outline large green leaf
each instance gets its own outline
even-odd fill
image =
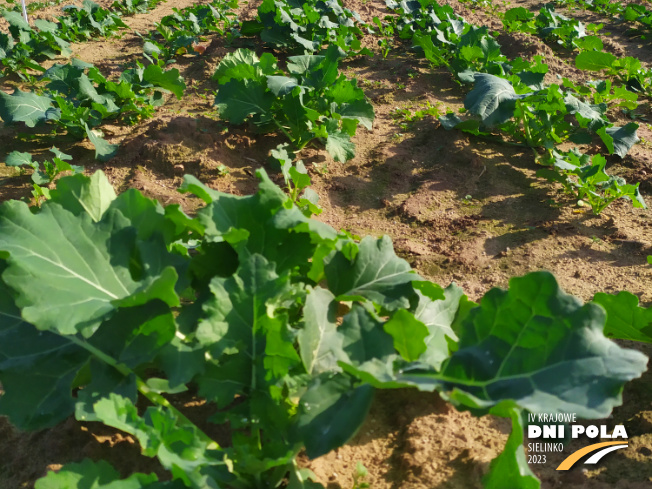
[[[410,296],[415,296],[411,285],[411,281],[419,279],[406,261],[396,256],[391,240],[387,235],[379,239],[368,237],[363,238],[359,245],[359,250],[356,256],[350,261],[342,251],[334,252],[325,262],[325,272],[330,290],[338,296],[342,296],[342,300],[361,300],[368,299],[390,310],[401,308],[410,308]]]
[[[53,108],[52,99],[47,96],[43,96],[30,92],[23,92],[16,89],[12,96],[0,90],[0,116],[6,124],[11,124],[17,122],[24,122],[29,127],[34,127],[37,123],[52,119],[57,119],[59,116],[59,112]]]
[[[509,400],[532,412],[573,412],[584,418],[603,418],[622,402],[621,394],[624,383],[641,375],[646,369],[647,357],[639,352],[622,348],[602,335],[606,315],[601,308],[591,303],[582,305],[580,301],[562,291],[553,276],[547,272],[536,272],[510,281],[510,290],[493,289],[484,296],[479,306],[469,313],[460,330],[459,349],[443,364],[440,373],[403,375],[402,379],[429,388],[438,388],[453,402],[480,412],[485,412],[504,401]]]
[[[638,124],[632,122],[622,127],[615,126],[611,127],[602,128],[596,132],[603,141],[611,154],[616,154],[622,158],[624,158],[633,145],[637,143],[640,140],[637,135]]]
[[[315,458],[325,454],[333,449],[343,445],[354,435],[364,420],[370,407],[373,397],[374,389],[367,384],[353,389],[350,379],[340,376],[336,376],[326,380],[319,378],[312,384],[301,398],[299,405],[300,411],[296,419],[294,429],[294,436],[305,444],[306,455],[311,458]]]
[[[326,289],[317,286],[307,296],[304,308],[304,326],[298,335],[298,342],[303,363],[307,372],[313,375],[328,371],[340,370],[337,365],[337,361],[347,361],[348,357],[343,350],[343,337],[337,330],[336,317],[338,305],[332,293]]]
[[[154,86],[168,90],[174,94],[180,100],[186,87],[182,77],[180,75],[178,69],[171,69],[164,72],[162,68],[156,64],[150,64],[145,69],[143,73],[143,79]]]
[[[617,59],[617,57],[610,53],[602,51],[584,51],[579,53],[575,59],[575,66],[581,70],[594,71],[600,71],[611,68],[613,64]]]
[[[639,306],[639,298],[630,292],[622,291],[615,295],[603,293],[599,293],[594,296],[592,302],[600,305],[607,311],[607,319],[604,331],[605,335],[610,338],[645,342],[652,343],[652,308],[644,308]]]
[[[259,81],[237,80],[232,80],[219,88],[215,98],[215,103],[219,111],[220,117],[234,124],[240,124],[244,122],[248,116],[256,114],[261,115],[265,115],[270,109],[275,99],[274,95],[268,90],[265,82]]]
[[[16,291],[17,302],[25,319],[41,329],[56,331],[62,334],[83,333],[89,337],[101,322],[113,313],[118,305],[126,300],[133,306],[158,297],[171,305],[177,305],[179,300],[174,290],[177,275],[173,268],[168,268],[158,276],[145,276],[139,281],[134,280],[129,272],[133,246],[129,240],[115,238],[123,235],[129,223],[118,210],[106,213],[102,222],[94,223],[87,213],[76,216],[55,203],[44,206],[40,213],[34,215],[25,203],[12,201],[0,206],[0,250],[9,252],[8,267],[1,278]]]
[[[366,309],[358,303],[354,303],[350,312],[345,315],[337,331],[343,336],[343,348],[351,363],[360,364],[375,359],[384,360],[395,353],[393,338],[383,330],[383,324],[373,313]]]
[[[489,126],[501,124],[513,117],[516,101],[527,96],[529,94],[516,94],[511,83],[503,78],[494,75],[483,73],[477,73],[474,75],[475,83],[473,90],[467,94],[464,104],[466,109],[473,114],[479,115],[482,119],[483,123]]]

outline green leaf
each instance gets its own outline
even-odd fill
[[[40,213],[34,215],[25,203],[10,201],[0,206],[0,250],[9,252],[8,267],[3,276],[4,281],[16,291],[18,304],[25,319],[41,329],[56,331],[62,334],[73,334],[80,332],[89,337],[102,322],[115,311],[115,305],[129,299],[132,306],[158,297],[171,305],[179,305],[175,290],[176,272],[169,268],[159,276],[144,276],[141,281],[133,280],[130,273],[130,264],[133,245],[122,237],[129,222],[117,211],[106,213],[102,222],[93,223],[88,214],[75,215],[55,203],[43,207]]]
[[[30,92],[23,92],[17,89],[10,95],[0,90],[0,116],[6,124],[11,124],[17,122],[24,122],[29,127],[34,127],[37,123],[53,119],[58,119],[59,115],[53,107],[53,100],[47,96],[43,96]]]
[[[483,73],[475,73],[475,84],[473,90],[469,92],[465,100],[464,105],[467,110],[473,114],[479,115],[482,119],[483,123],[489,126],[493,126],[501,124],[513,117],[516,101],[529,95],[527,94],[516,94],[512,85],[509,81],[494,75]]]
[[[522,414],[521,410],[513,406],[502,406],[493,410],[492,413],[502,416],[509,416],[512,420],[512,429],[503,452],[490,463],[489,471],[483,479],[483,488],[489,489],[540,489],[540,482],[528,465],[524,449],[524,430]]]
[[[415,295],[410,282],[418,278],[406,261],[397,257],[394,251],[391,239],[387,236],[377,239],[370,237],[363,238],[359,245],[359,250],[355,258],[350,260],[340,251],[336,252],[325,260],[325,272],[330,290],[342,300],[361,300],[368,299],[389,310],[394,310],[400,308],[409,308],[410,304],[409,299]]]
[[[305,445],[306,454],[313,459],[325,454],[333,449],[343,445],[354,436],[364,420],[370,407],[373,397],[374,389],[368,385],[353,388],[349,379],[342,376],[336,376],[326,380],[318,377],[301,398],[299,403],[300,411],[296,419],[294,429],[294,437],[302,441]]]
[[[600,71],[611,68],[613,64],[618,58],[610,53],[602,51],[586,51],[579,53],[575,59],[575,65],[578,69],[592,71]]]
[[[152,484],[159,480],[155,474],[148,475],[140,473],[133,474],[126,479],[119,480],[120,475],[109,463],[103,460],[96,462],[85,458],[82,462],[67,464],[56,472],[51,471],[44,477],[36,481],[34,489],[59,489],[63,488],[70,489],[144,489],[148,488],[155,489],[181,489],[183,485],[172,483]]]
[[[652,308],[644,308],[639,306],[639,298],[630,292],[622,291],[615,295],[603,293],[599,293],[594,296],[592,302],[600,305],[607,311],[607,319],[603,334],[610,338],[645,342],[652,343]]]
[[[97,171],[90,177],[80,174],[64,177],[58,180],[56,189],[51,191],[51,199],[47,202],[57,203],[67,210],[76,215],[84,213],[88,214],[94,222],[99,222],[104,214],[116,197],[116,193],[103,172]]]
[[[352,363],[358,365],[374,359],[385,360],[395,353],[393,338],[383,330],[383,324],[376,316],[358,303],[354,303],[350,312],[345,315],[337,331],[343,336],[343,348]]]
[[[90,129],[88,125],[84,123],[86,133],[91,143],[95,148],[95,158],[102,162],[107,161],[112,158],[116,154],[120,144],[109,144],[97,131]]]
[[[8,166],[21,166],[26,165],[35,169],[36,171],[39,167],[38,162],[34,162],[30,153],[17,151],[13,151],[7,155],[5,163]]]
[[[451,283],[444,291],[444,299],[433,300],[419,292],[419,303],[414,314],[415,318],[423,323],[428,328],[428,335],[425,339],[426,350],[418,360],[439,369],[443,361],[449,357],[449,341],[456,342],[458,338],[452,329],[452,325],[458,311],[461,299],[464,295],[462,289]],[[422,282],[428,285],[429,282]]]
[[[625,126],[621,127],[614,126],[605,128],[606,136],[611,138],[613,146],[613,148],[605,141],[610,150],[610,153],[616,154],[622,158],[624,158],[633,145],[640,141],[637,135],[638,124],[631,122]],[[599,135],[605,140],[602,133],[598,132]]]
[[[282,76],[267,76],[267,85],[270,90],[274,95],[278,97],[286,95],[292,92],[293,89],[299,86],[296,79],[290,77]]]
[[[298,342],[302,361],[307,372],[314,375],[329,371],[339,371],[338,361],[347,361],[348,357],[343,350],[343,338],[337,330],[336,317],[338,305],[331,292],[320,287],[316,287],[307,295],[304,310],[304,327],[299,331]]]
[[[350,139],[349,135],[341,131],[337,130],[335,131],[329,131],[327,138],[325,147],[329,154],[333,157],[334,161],[341,162],[345,162],[351,159],[355,156],[355,144]]]
[[[422,322],[417,320],[410,312],[400,308],[384,325],[384,330],[391,335],[394,341],[394,346],[404,359],[409,362],[417,360],[427,350],[425,339],[429,333],[428,329]]]
[[[260,82],[244,80],[232,80],[221,86],[216,94],[215,103],[219,111],[220,117],[234,124],[240,124],[244,122],[248,116],[256,114],[259,115],[264,115],[268,113],[275,99],[273,94],[267,90],[266,84]]]
[[[157,64],[150,64],[145,69],[143,73],[143,79],[154,86],[168,90],[174,94],[179,99],[181,99],[186,86],[179,72],[176,68],[165,71]]]
[[[141,418],[137,409],[130,400],[113,393],[95,403],[94,407],[97,417],[106,425],[114,427],[132,435],[137,438],[145,455],[151,457],[156,456],[163,467],[171,472],[174,479],[180,480],[188,487],[214,487],[218,486],[212,477],[204,473],[206,468],[224,466],[223,453],[217,450],[219,446],[199,430],[196,426],[180,416],[175,410],[161,407],[149,407]]]
[[[443,364],[440,373],[406,374],[398,377],[399,381],[413,382],[425,389],[437,389],[453,403],[484,414],[502,402],[510,401],[531,412],[573,412],[584,418],[605,418],[622,400],[621,394],[624,383],[641,375],[646,370],[647,358],[639,352],[623,348],[603,336],[605,312],[595,304],[582,304],[579,300],[563,292],[550,272],[535,272],[510,281],[510,290],[493,289],[484,296],[479,306],[470,312],[459,329],[459,349]]]

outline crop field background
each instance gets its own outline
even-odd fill
[[[137,62],[178,71],[186,86],[182,89],[175,76],[151,71],[140,81],[144,96],[125,117],[72,115],[33,117],[11,113],[8,95],[44,87],[39,72],[27,65],[5,66],[0,88],[6,94],[0,106],[0,163],[0,201],[43,202],[55,185],[56,168],[44,169],[37,183],[27,162],[17,167],[17,153],[30,153],[36,162],[57,158],[53,145],[88,176],[101,169],[118,194],[133,188],[165,205],[178,204],[190,216],[203,204],[200,198],[177,190],[189,174],[215,191],[250,196],[260,187],[256,171],[263,167],[278,186],[297,189],[300,179],[278,169],[289,162],[278,156],[279,144],[295,143],[296,159],[302,161],[322,212],[315,219],[356,236],[391,236],[396,254],[426,279],[445,287],[453,281],[476,303],[493,287],[507,287],[510,278],[538,270],[550,270],[565,291],[589,302],[597,293],[629,291],[646,307],[652,306],[652,218],[642,202],[652,202],[652,25],[623,20],[620,14],[581,8],[584,2],[557,2],[553,11],[578,21],[584,26],[559,36],[544,37],[534,22],[545,2],[439,1],[472,26],[485,27],[501,50],[487,62],[488,44],[438,64],[438,50],[415,50],[412,35],[401,39],[399,26],[386,20],[401,13],[379,0],[342,0],[342,6],[359,14],[359,43],[339,64],[340,73],[356,81],[375,114],[366,125],[361,115],[349,141],[346,112],[333,132],[288,137],[263,116],[228,106],[233,97],[222,91],[228,80],[214,76],[224,58],[240,49],[252,50],[258,58],[247,58],[251,67],[268,52],[284,70],[289,56],[304,53],[292,47],[273,45],[274,29],[247,35],[241,33],[257,16],[260,2],[212,3],[238,16],[218,31],[191,32],[168,52],[161,37],[148,37],[162,18],[207,1],[168,0],[120,18],[125,27],[104,34],[70,35],[70,58],[93,64],[108,84]],[[299,465],[311,469],[328,489],[355,487],[356,463],[361,462],[369,473],[362,479],[372,488],[481,488],[491,460],[502,452],[512,428],[510,419],[461,412],[435,394],[403,389],[378,391],[363,426],[347,444],[313,460],[300,454]],[[98,423],[82,423],[70,417],[56,427],[34,432],[21,432],[0,416],[0,489],[30,488],[49,471],[86,458],[107,460],[125,477],[136,471],[168,476],[156,459],[144,457],[134,436]],[[625,384],[622,403],[605,423],[626,425],[630,448],[608,456],[595,468],[556,472],[565,454],[550,454],[547,465],[530,465],[544,489],[644,489],[652,487],[652,370]],[[511,123],[524,105],[514,89],[493,109],[473,107],[466,96],[482,82],[464,83],[464,73],[499,69],[498,54],[548,66],[530,86],[562,85],[579,99],[587,95],[580,88],[592,80],[610,80],[614,84],[577,109],[560,114],[555,123],[555,136],[536,136]],[[595,35],[614,59],[637,58],[644,73],[633,98],[615,88],[634,83],[635,76],[613,67],[613,58],[602,58],[603,68],[579,69],[575,61],[579,53],[592,52],[584,39]],[[577,168],[601,156],[606,160],[606,173],[623,178],[609,187],[630,197],[614,198]],[[189,392],[174,397],[174,404],[197,424],[216,410]],[[65,2],[31,3],[30,21],[60,17]],[[619,345],[652,355],[648,325],[648,342],[619,341]],[[46,69],[69,60],[59,54],[37,62]],[[219,441],[229,438],[228,428],[212,426],[209,435]],[[576,147],[588,157],[578,166],[566,152]],[[363,96],[343,104],[367,114]],[[158,83],[167,92],[154,102],[149,87]],[[535,128],[542,116],[521,114],[521,118]],[[260,116],[260,124],[228,122],[227,113],[236,121]],[[159,41],[159,48],[150,43],[148,60],[142,55],[145,40]],[[100,6],[119,13],[111,0],[97,0]],[[10,31],[8,21],[0,18],[0,36]],[[0,0],[0,7],[19,12],[16,4]],[[493,124],[461,123],[493,117]],[[615,133],[601,119],[623,130]],[[63,71],[55,79],[69,84]],[[96,90],[95,105],[105,103]],[[650,9],[652,2],[631,2]],[[485,75],[487,85],[499,77]],[[289,119],[289,104],[280,109]],[[555,105],[553,90],[546,103]],[[568,451],[582,447],[573,441]]]

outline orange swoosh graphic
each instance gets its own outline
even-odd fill
[[[597,450],[604,447],[615,445],[620,445],[627,444],[623,441],[615,441],[611,442],[604,442],[591,445],[578,450],[567,457],[555,470],[567,470],[571,468],[577,461],[587,454]]]

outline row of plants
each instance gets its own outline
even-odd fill
[[[175,56],[189,54],[199,55],[203,54],[205,47],[202,43],[206,41],[206,36],[211,35],[225,36],[227,43],[240,36],[238,16],[233,11],[238,5],[237,0],[215,0],[208,4],[197,4],[181,9],[173,8],[174,13],[163,17],[160,22],[155,23],[155,29],[149,32],[144,38],[144,54],[151,61],[160,64],[172,62]]]
[[[34,29],[17,10],[0,10],[1,14],[9,24],[9,33],[0,33],[0,62],[4,68],[0,75],[6,76],[15,73],[25,80],[33,81],[30,69],[41,73],[45,70],[39,63],[46,59],[53,59],[58,56],[68,57],[71,52],[69,43],[85,41],[99,37],[109,37],[128,26],[122,21],[122,16],[145,12],[157,5],[162,0],[116,0],[111,7],[118,13],[102,7],[91,0],[84,0],[82,7],[72,5],[63,8],[65,15],[60,16],[53,22],[42,19],[33,20]]]
[[[652,10],[642,3],[628,3],[612,2],[609,0],[579,0],[575,1],[567,0],[555,0],[556,3],[572,9],[577,8],[588,10],[613,18],[617,17],[624,22],[629,22],[637,24],[637,28],[644,33],[646,33],[652,30]]]
[[[108,119],[120,122],[134,123],[153,114],[156,107],[164,102],[164,94],[171,92],[180,99],[186,86],[177,69],[163,70],[159,65],[151,64],[146,67],[139,63],[133,68],[125,70],[116,81],[107,80],[94,65],[76,59],[66,64],[56,64],[44,72],[40,79],[46,85],[35,91],[24,92],[16,88],[12,95],[0,90],[0,118],[6,124],[24,123],[28,127],[44,126],[54,133],[62,130],[72,137],[82,139],[87,137],[95,149],[95,157],[101,161],[111,158],[117,150],[117,145],[107,143],[100,131],[95,129]]]
[[[599,137],[609,153],[623,157],[638,140],[635,122],[617,128],[606,116],[608,104],[635,104],[636,95],[606,83],[583,88],[564,78],[561,84],[546,85],[543,80],[549,69],[540,56],[528,61],[521,59],[509,60],[501,52],[500,45],[486,27],[473,26],[455,14],[450,6],[440,6],[430,0],[389,5],[397,15],[384,18],[401,39],[411,39],[414,46],[435,66],[446,66],[460,83],[475,85],[465,98],[465,110],[479,118],[462,119],[452,112],[439,119],[445,128],[462,130],[483,137],[533,148],[536,162],[544,166],[538,175],[559,183],[577,199],[590,205],[594,212],[599,213],[616,198],[629,198],[635,207],[646,207],[637,185],[627,184],[622,178],[609,175],[605,172],[606,160],[599,154],[592,158],[576,149],[568,151],[561,150],[559,146],[568,141],[578,144],[591,144],[595,136]],[[495,135],[497,130],[508,138]]]
[[[164,206],[133,189],[117,196],[103,173],[62,177],[40,208],[31,210],[25,202],[9,201],[0,205],[0,379],[4,392],[0,398],[0,412],[22,431],[53,427],[72,415],[82,422],[99,422],[127,433],[140,443],[144,456],[156,458],[168,475],[160,482],[155,474],[133,473],[122,477],[107,462],[86,460],[67,465],[36,482],[36,489],[97,487],[128,488],[320,488],[312,473],[297,462],[299,452],[314,459],[346,443],[363,423],[376,389],[409,388],[437,392],[458,409],[510,418],[513,427],[504,451],[492,462],[484,478],[485,488],[537,488],[540,484],[527,465],[523,447],[525,414],[573,412],[585,419],[605,418],[621,401],[623,385],[646,371],[647,357],[618,345],[605,336],[650,342],[651,311],[640,307],[636,296],[598,294],[586,304],[562,291],[552,275],[543,271],[512,279],[508,290],[492,289],[476,305],[454,284],[444,288],[419,276],[395,253],[389,237],[355,239],[311,218],[309,209],[301,209],[259,169],[260,188],[254,196],[235,196],[218,192],[187,176],[181,189],[205,201],[193,219],[175,205]],[[192,422],[177,399],[185,392],[216,407],[210,417]],[[207,435],[212,426],[229,424],[228,436],[222,445]]]
[[[628,90],[634,94],[642,93],[648,96],[652,96],[652,70],[644,68],[639,59],[632,57],[626,57],[620,58],[604,50],[604,46],[600,37],[596,35],[589,35],[588,32],[598,33],[602,26],[591,24],[585,25],[576,19],[569,18],[557,13],[552,5],[548,4],[542,7],[538,16],[523,7],[512,8],[500,15],[505,28],[509,32],[517,31],[540,36],[547,42],[551,42],[579,52],[574,61],[575,66],[581,70],[601,72],[610,79],[616,80]]]

